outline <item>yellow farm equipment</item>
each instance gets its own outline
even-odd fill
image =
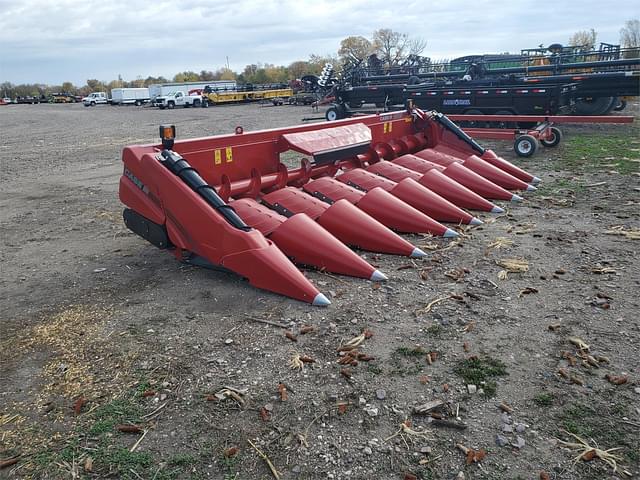
[[[203,92],[203,96],[204,106],[228,103],[232,103],[249,102],[267,100],[277,104],[282,104],[287,99],[293,95],[293,90],[290,88],[284,88],[280,89],[261,90],[241,91],[215,91],[207,93]]]

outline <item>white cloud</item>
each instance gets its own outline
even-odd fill
[[[619,0],[614,8],[603,8],[602,1],[588,0],[539,5],[513,0],[438,1],[434,2],[407,0],[403,2],[379,0],[308,0],[216,1],[196,0],[151,2],[140,0],[83,1],[75,0],[23,0],[19,2],[0,0],[0,81],[60,83],[66,79],[82,85],[88,77],[109,80],[120,74],[126,79],[162,75],[169,77],[181,70],[214,70],[224,65],[228,56],[232,69],[241,70],[246,64],[260,62],[286,64],[314,53],[322,54],[336,52],[341,39],[350,35],[370,36],[372,31],[383,26],[428,40],[427,54],[435,59],[477,53],[511,51],[557,42],[564,43],[574,31],[595,28],[599,33],[599,40],[617,43],[619,30],[626,19],[637,16],[634,0]]]

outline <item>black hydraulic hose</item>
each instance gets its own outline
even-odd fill
[[[173,173],[179,177],[195,192],[224,217],[227,222],[236,228],[246,231],[251,230],[251,227],[247,226],[231,206],[226,203],[218,194],[214,188],[210,186],[186,160],[174,151],[165,149],[161,153],[162,158],[161,163],[169,169]]]
[[[482,155],[487,151],[472,138],[468,135],[457,125],[446,116],[444,114],[437,112],[433,112],[433,119],[435,120],[457,136],[460,139],[469,145],[475,150]]]

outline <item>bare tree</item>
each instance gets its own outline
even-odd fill
[[[377,55],[386,67],[391,67],[399,64],[410,55],[417,56],[421,54],[425,50],[427,43],[424,39],[418,38],[412,38],[407,34],[383,28],[375,31],[373,35],[372,49]]]
[[[621,45],[625,48],[631,48],[635,49],[640,47],[640,20],[636,19],[632,19],[625,22],[625,26],[621,29],[620,34],[620,41]]]
[[[586,30],[575,32],[569,39],[569,46],[584,47],[588,50],[594,49],[597,37],[597,32],[593,28],[587,31]]]
[[[350,59],[356,58],[360,60],[366,59],[373,51],[372,43],[364,37],[360,36],[349,36],[341,41],[339,51],[338,49],[338,54],[343,64]]]
[[[416,38],[414,39],[410,39],[408,45],[408,51],[409,55],[414,55],[418,56],[423,53],[427,46],[427,41],[421,38]]]
[[[399,63],[407,54],[408,46],[410,41],[408,35],[388,29],[378,29],[373,34],[373,48],[385,66],[390,67]]]

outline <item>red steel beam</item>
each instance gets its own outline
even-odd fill
[[[521,122],[541,122],[564,123],[634,123],[634,116],[548,116],[526,115],[456,115],[452,114],[446,116],[454,122],[467,121],[491,121],[495,122],[499,121],[512,122],[516,121]]]

